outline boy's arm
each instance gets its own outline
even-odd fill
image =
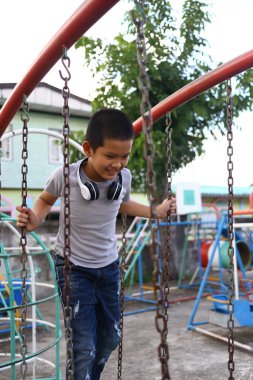
[[[151,212],[150,207],[131,200],[128,200],[130,201],[121,204],[119,212],[122,213],[126,214],[130,216],[137,216],[146,218],[150,218],[151,216]],[[169,211],[171,212],[175,212],[176,210],[176,200],[173,196],[171,199],[165,199],[161,204],[157,205],[156,209],[157,217],[160,218],[166,218]]]
[[[37,228],[48,214],[51,208],[57,199],[51,195],[47,191],[43,191],[37,199],[34,205],[32,210],[29,208],[21,206],[17,206],[16,208],[18,212],[17,219],[17,226],[22,228],[25,227],[29,232]]]

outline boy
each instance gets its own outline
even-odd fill
[[[70,215],[71,285],[72,291],[71,295],[73,344],[74,364],[74,380],[98,380],[106,362],[113,350],[117,347],[120,338],[119,323],[119,266],[115,235],[116,217],[119,212],[133,216],[150,217],[150,208],[130,200],[131,180],[131,172],[126,168],[128,161],[134,136],[133,125],[124,113],[116,109],[102,109],[94,114],[89,122],[83,148],[86,158],[70,165]],[[53,173],[44,190],[35,203],[33,210],[27,208],[17,207],[19,214],[17,218],[17,227],[25,227],[29,231],[36,229],[49,212],[56,199],[64,196],[63,169],[59,168]],[[63,266],[64,236],[63,216],[64,208],[62,199],[60,213],[59,230],[57,236],[55,250],[55,260],[58,289],[62,304],[64,304],[63,290],[64,286]],[[166,218],[168,210],[175,211],[175,199],[165,200],[156,209],[157,217]]]

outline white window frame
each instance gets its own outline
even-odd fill
[[[12,138],[8,138],[2,142],[1,155],[1,159],[4,161],[12,161],[13,159],[13,143]],[[13,126],[12,124],[8,124],[10,125],[6,128],[5,133],[12,132],[13,130]]]
[[[48,150],[48,159],[49,163],[54,164],[63,164],[63,160],[62,145],[61,140],[53,136],[49,136],[48,139],[48,145],[49,143]],[[54,129],[50,129],[51,131],[59,133],[59,130]]]

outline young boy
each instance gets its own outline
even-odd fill
[[[119,264],[116,243],[115,227],[117,214],[124,213],[133,216],[150,218],[150,207],[135,202],[130,199],[131,181],[131,172],[126,168],[128,161],[134,137],[133,125],[124,113],[116,109],[102,109],[93,115],[89,122],[83,148],[86,158],[70,165],[70,226],[71,295],[73,344],[74,366],[74,380],[98,380],[106,362],[113,350],[117,347],[120,338],[119,321],[120,314],[119,307]],[[44,190],[35,203],[33,210],[18,206],[17,227],[25,227],[29,232],[37,228],[49,212],[58,197],[62,197],[60,213],[59,229],[56,240],[55,255],[56,274],[59,294],[64,305],[63,289],[64,285],[63,267],[64,235],[63,215],[64,211],[63,199],[64,195],[63,171],[60,167],[51,176]],[[168,210],[175,211],[175,198],[164,200],[156,209],[157,217],[166,218]]]

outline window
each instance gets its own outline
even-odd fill
[[[12,148],[12,138],[8,138],[2,142],[2,154],[1,158],[5,161],[11,161],[12,159],[13,154],[12,153],[13,149]],[[13,130],[13,128],[11,124],[7,127],[5,133],[14,131]]]
[[[63,163],[62,142],[59,139],[53,136],[49,136],[49,163]],[[54,130],[50,130],[54,132],[58,132],[60,131]]]

